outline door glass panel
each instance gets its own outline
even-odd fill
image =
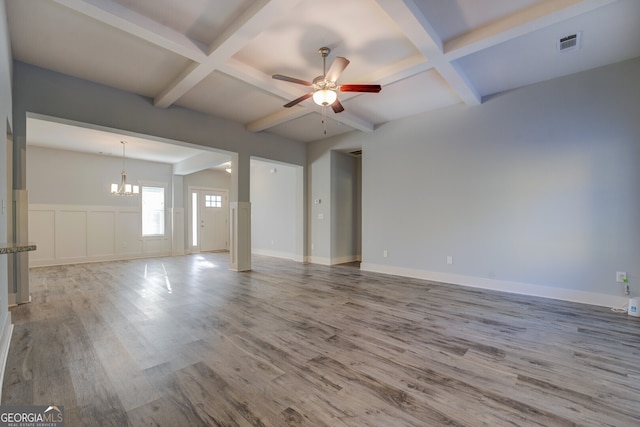
[[[198,246],[198,195],[195,191],[192,194],[192,246]]]

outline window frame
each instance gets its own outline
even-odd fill
[[[167,234],[167,217],[166,213],[167,199],[167,183],[149,182],[144,182],[140,184],[140,222],[141,226],[140,231],[142,239],[152,239],[165,238]],[[162,210],[153,210],[156,212],[161,212],[162,217],[161,222],[162,233],[158,234],[145,234],[145,215],[144,198],[145,188],[160,189],[162,190]]]

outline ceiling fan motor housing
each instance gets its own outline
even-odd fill
[[[337,86],[336,82],[332,81],[325,80],[325,76],[317,76],[313,81],[313,85],[312,85],[315,90],[336,90]]]

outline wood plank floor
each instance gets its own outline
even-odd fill
[[[352,266],[327,267],[254,256],[252,272],[236,273],[228,271],[228,254],[203,254],[189,256],[30,269],[33,303],[11,309],[15,326],[3,386],[3,404],[64,405],[67,426],[198,426],[202,425],[255,426],[311,425],[316,426],[636,426],[640,425],[640,320],[602,308],[363,272]]]

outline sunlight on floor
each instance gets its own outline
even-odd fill
[[[199,267],[212,268],[216,268],[219,266],[218,265],[208,260],[203,256],[202,257],[201,255],[196,257],[196,266]]]

